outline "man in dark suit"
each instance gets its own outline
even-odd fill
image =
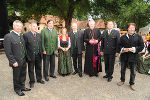
[[[30,82],[29,81],[30,87],[31,88],[35,87],[34,86],[35,80],[34,76],[35,78],[34,73],[34,67],[35,65],[35,70],[37,82],[43,84],[44,84],[44,82],[42,79],[41,69],[42,67],[42,49],[41,42],[41,38],[40,34],[36,32],[37,30],[37,24],[34,22],[32,22],[29,27],[30,27],[30,29],[31,31],[27,33],[26,33],[23,35],[24,37],[26,47],[27,51],[28,67],[28,71]]]
[[[103,37],[101,45],[101,54],[102,56],[104,52],[105,71],[106,75],[102,78],[108,78],[108,82],[112,82],[111,81],[113,77],[112,74],[113,76],[114,66],[115,60],[115,56],[117,56],[120,54],[117,52],[120,36],[120,35],[119,31],[113,29],[114,25],[113,21],[107,21],[107,31],[106,29],[103,33]]]
[[[74,75],[78,73],[80,78],[81,76],[82,78],[82,56],[83,42],[83,34],[79,31],[77,29],[77,23],[72,23],[72,31],[68,33],[68,35],[71,39],[71,55],[73,59],[73,63],[74,69],[75,70],[73,74]],[[77,58],[78,60],[78,65],[77,62]]]
[[[138,53],[142,51],[144,47],[144,43],[142,37],[138,34],[135,33],[135,29],[136,27],[135,23],[130,23],[128,26],[128,33],[127,33],[120,38],[120,47],[121,53],[120,57],[121,61],[121,81],[118,83],[116,84],[119,86],[123,85],[125,81],[125,77],[126,67],[129,66],[130,68],[130,80],[129,85],[130,83],[130,88],[133,90],[135,90],[135,86],[134,83],[135,85],[134,80],[135,82],[136,69],[139,59]]]
[[[23,37],[23,35],[21,33],[22,27],[23,25],[21,21],[17,20],[13,22],[13,29],[14,29],[11,33],[6,35],[4,38],[4,47],[6,55],[9,61],[9,65],[12,67],[13,71],[13,79],[14,91],[20,96],[24,96],[25,94],[21,91],[28,91],[32,90],[25,87],[26,73],[26,50],[25,43]]]

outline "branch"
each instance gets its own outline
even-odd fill
[[[49,2],[51,6],[56,7],[60,12],[65,19],[65,14],[63,10],[60,6],[56,1],[57,0],[52,0]]]

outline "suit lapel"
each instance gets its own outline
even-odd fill
[[[17,34],[12,31],[12,34],[11,32],[13,40],[17,43],[21,42],[20,41],[20,39]],[[21,34],[20,33],[20,35],[21,35]]]
[[[112,36],[114,33],[112,29],[110,35]]]
[[[30,31],[29,33],[32,39],[34,39],[34,34]]]
[[[79,31],[77,31],[76,35],[76,39],[80,38],[79,37]]]

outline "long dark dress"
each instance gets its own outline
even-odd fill
[[[95,74],[95,77],[98,73],[99,72],[103,71],[102,70],[101,61],[100,52],[99,43],[101,39],[101,34],[99,30],[100,29],[94,29],[93,31],[88,28],[88,30],[87,28],[84,32],[84,42],[86,43],[85,58],[84,69],[84,73],[90,75],[90,76],[94,76]],[[98,44],[90,44],[89,41],[90,39],[94,39],[98,40]]]
[[[72,68],[72,62],[70,53],[70,49],[66,52],[65,53],[62,49],[58,49],[59,54],[58,59],[58,73],[62,75],[66,75],[72,73],[73,69]],[[70,37],[66,37],[66,38],[65,42],[63,39],[62,41],[62,36],[59,37],[59,42],[58,42],[61,47],[67,48],[69,44],[70,39],[68,38]]]
[[[141,55],[140,57],[140,60],[137,68],[138,72],[142,74],[148,74],[148,72],[150,69],[150,57],[146,59],[143,59]],[[149,54],[150,54],[150,53],[149,52]]]

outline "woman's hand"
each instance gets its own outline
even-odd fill
[[[69,47],[65,49],[67,50],[65,51],[68,51],[70,47]]]
[[[144,55],[141,57],[144,59],[147,57]]]
[[[65,52],[67,50],[64,48],[61,49]]]

